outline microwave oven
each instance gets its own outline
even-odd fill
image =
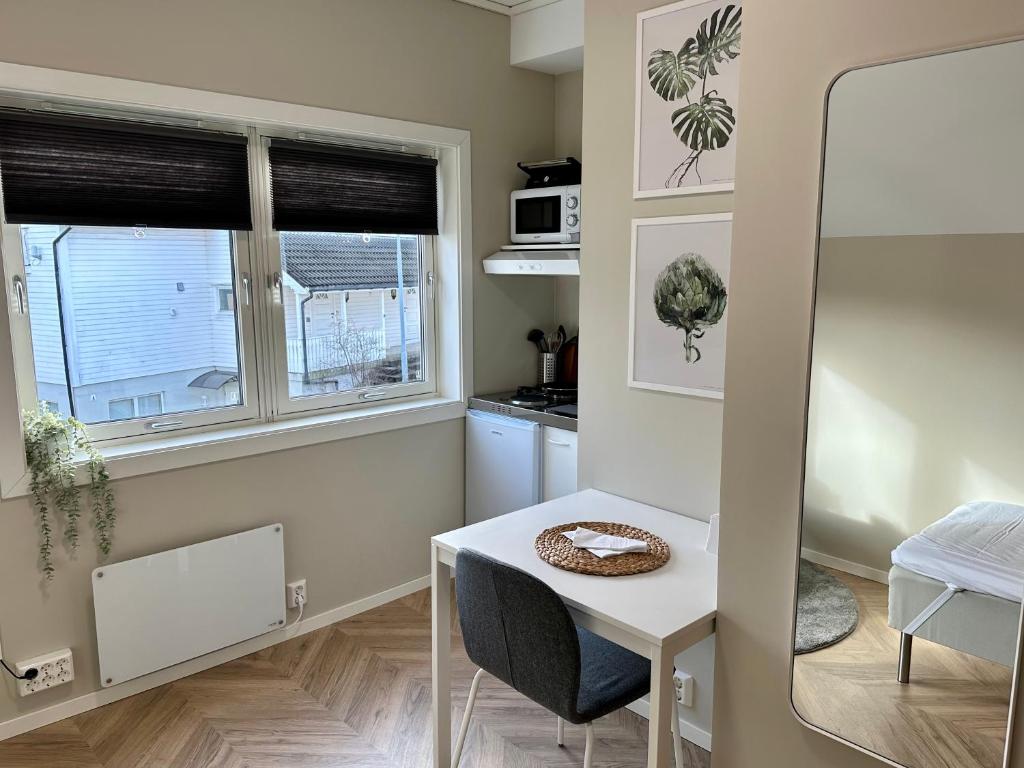
[[[516,244],[571,244],[580,242],[580,184],[557,187],[544,187],[512,191],[511,197],[511,243]]]

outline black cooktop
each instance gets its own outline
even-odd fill
[[[519,407],[545,409],[554,406],[575,404],[577,397],[577,388],[553,384],[538,387],[532,386],[521,386],[513,393],[507,395],[509,403]]]
[[[575,388],[566,388],[572,391],[555,392],[545,391],[536,387],[521,387],[516,391],[477,396],[469,398],[469,406],[475,409],[507,416],[522,418],[543,424],[575,431],[577,418],[576,392]],[[560,398],[560,402],[553,402]]]

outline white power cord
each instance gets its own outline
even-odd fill
[[[304,606],[306,601],[304,595],[298,592],[295,597],[298,607],[298,614],[295,620],[286,628],[290,630],[294,628],[302,621],[304,610]]]

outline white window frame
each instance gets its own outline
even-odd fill
[[[420,236],[418,240],[421,260],[420,280],[417,286],[420,296],[421,329],[420,333],[422,381],[392,384],[325,394],[291,397],[288,385],[289,377],[285,328],[285,305],[283,300],[279,301],[276,294],[272,305],[275,355],[274,362],[277,378],[285,384],[277,388],[275,402],[276,412],[283,415],[343,409],[363,406],[368,402],[378,402],[394,399],[437,394],[435,350],[435,309],[430,286],[434,273],[434,245],[432,237]],[[277,266],[274,274],[282,274],[279,235],[276,231],[268,234],[271,257]]]
[[[269,226],[265,210],[255,210],[250,254],[254,339],[242,349],[252,348],[263,364],[254,369],[257,415],[239,422],[191,426],[168,433],[114,438],[98,443],[114,479],[303,446],[462,417],[472,385],[472,320],[471,136],[468,131],[407,121],[185,88],[0,62],[0,97],[43,100],[57,110],[65,108],[111,116],[149,114],[171,123],[182,120],[205,127],[213,122],[249,126],[251,150],[256,136],[286,130],[298,135],[335,136],[340,142],[403,147],[430,147],[438,158],[440,233],[434,240],[435,355],[434,391],[391,400],[295,413],[280,413],[274,401],[277,367],[267,364],[276,353],[272,303],[272,259],[264,228]],[[27,494],[27,474],[21,435],[19,390],[31,379],[27,403],[35,403],[34,374],[26,375],[25,360],[6,366],[2,361],[14,359],[13,334],[21,319],[15,277],[24,281],[24,263],[12,271],[6,248],[2,261],[4,286],[0,300],[0,436],[0,497],[8,498]],[[264,183],[265,171],[255,162],[259,152],[250,151],[251,189]]]
[[[239,383],[243,405],[209,408],[195,411],[163,413],[158,417],[138,417],[126,420],[102,422],[88,426],[90,439],[96,443],[142,437],[173,430],[198,428],[258,420],[260,412],[256,382],[255,314],[251,302],[246,302],[236,289],[235,320],[240,368]],[[18,383],[19,407],[23,410],[34,408],[38,400],[31,330],[31,296],[27,290],[27,273],[24,266],[20,225],[3,222],[0,226],[0,245],[6,283],[19,278],[25,287],[26,312],[9,314],[9,323]],[[250,232],[232,232],[232,268],[236,285],[241,286],[244,280],[251,280],[251,265]]]
[[[275,138],[381,149],[431,156],[438,155],[436,147],[425,144],[405,142],[401,144],[380,140],[369,142],[354,137],[316,131],[297,131],[279,127],[261,129],[257,141],[251,142],[251,152],[257,155],[262,192],[257,199],[267,207],[263,216],[271,281],[270,299],[273,365],[275,386],[272,406],[275,417],[352,410],[364,407],[369,403],[439,394],[439,385],[437,381],[436,308],[433,298],[436,275],[435,252],[436,244],[434,236],[419,236],[421,264],[419,285],[421,321],[421,362],[424,381],[398,384],[292,398],[289,393],[284,291],[285,280],[280,247],[280,233],[272,228],[272,197],[269,151],[271,141]]]

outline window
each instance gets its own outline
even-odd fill
[[[427,393],[432,390],[433,308],[428,284],[433,274],[432,237],[438,226],[436,163],[432,158],[354,149],[317,141],[297,141],[268,137],[274,241],[282,278],[276,300],[281,311],[274,330],[284,346],[278,357],[279,379],[289,383],[277,392],[277,408],[284,413]]]
[[[283,300],[289,400],[336,394],[356,397],[368,391],[383,397],[387,390],[422,384],[426,377],[424,328],[431,324],[423,317],[430,301],[423,301],[425,276],[431,269],[425,237],[321,232],[282,232],[279,239],[283,276]]]
[[[136,417],[135,398],[123,398],[111,400],[108,405],[109,419],[113,421],[130,419]]]
[[[229,288],[217,288],[217,300],[218,310],[222,312],[234,312],[235,308],[234,295],[233,289]]]
[[[143,416],[151,416],[163,414],[163,397],[161,393],[153,394],[136,397],[138,413]]]
[[[109,419],[112,421],[130,419],[139,416],[155,416],[163,413],[163,398],[161,393],[132,397],[113,399],[108,404]]]
[[[88,425],[164,414],[164,395],[151,395],[155,390],[166,394],[166,408],[175,414],[241,406],[235,396],[240,366],[239,333],[231,288],[219,292],[230,309],[224,313],[212,311],[203,284],[231,279],[235,266],[232,233],[221,230],[159,229],[22,225],[19,232],[23,251],[47,254],[26,277],[32,304],[30,320],[37,398],[57,403],[62,415],[73,415]],[[210,381],[211,372],[225,374]]]
[[[88,423],[93,440],[126,439],[163,431],[276,420],[283,416],[357,408],[378,401],[417,397],[439,392],[434,299],[436,237],[439,231],[438,164],[430,147],[362,148],[346,144],[344,136],[310,136],[204,119],[201,127],[163,124],[160,117],[103,117],[35,111],[0,101],[0,182],[3,194],[2,250],[5,278],[20,280],[26,295],[11,324],[22,407],[39,404]]]

